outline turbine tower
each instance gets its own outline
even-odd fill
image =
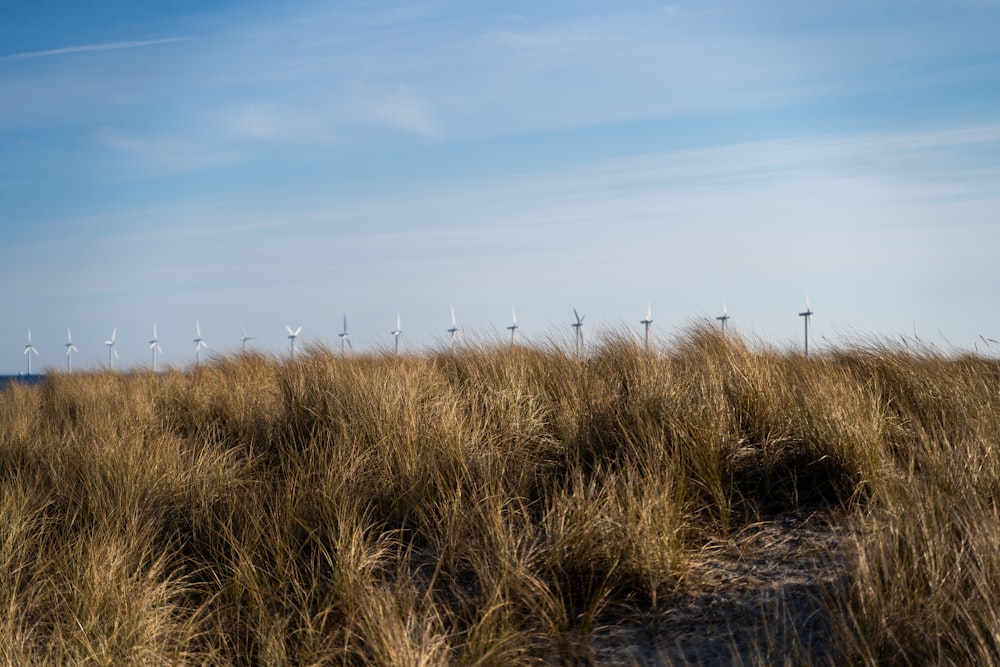
[[[110,370],[114,370],[114,358],[118,358],[118,355],[115,347],[117,330],[118,329],[114,328],[110,339],[105,341],[105,345],[108,345],[109,355],[109,366]]]
[[[295,341],[301,331],[302,327],[301,325],[294,330],[288,325],[286,325],[286,329],[288,333],[288,337],[290,341],[290,350],[291,358],[294,359],[295,351]]]
[[[721,330],[724,335],[727,330],[727,322],[730,317],[728,314],[726,304],[724,304],[724,309],[723,315],[715,317],[721,324]]]
[[[651,313],[651,303],[648,303],[647,307],[647,311],[646,318],[639,322],[644,325],[645,330],[644,341],[645,348],[648,352],[649,342],[649,337],[650,327],[653,321]]]
[[[200,365],[201,355],[201,350],[208,347],[207,344],[203,338],[200,329],[200,322],[196,320],[196,338],[192,340],[196,345],[196,365]]]
[[[156,324],[154,322],[153,329],[153,336],[149,343],[152,356],[152,369],[155,374],[157,371],[157,353],[163,353],[159,343]]]
[[[29,377],[32,373],[31,364],[31,353],[39,357],[39,353],[32,343],[31,331],[28,329],[27,343],[24,349],[24,354],[27,358],[27,374]]]
[[[457,325],[454,307],[451,307],[451,318],[452,326],[447,330],[450,335],[450,342],[451,348],[453,351],[455,343],[455,339],[460,330]]]
[[[243,328],[240,328],[241,332],[242,352],[244,355],[246,352],[246,345],[247,341],[255,339],[257,337],[248,336]]]
[[[516,337],[516,333],[519,327],[516,317],[516,312],[512,306],[512,324],[506,328],[511,332],[511,347],[513,348],[515,344]]]
[[[575,328],[576,350],[578,356],[582,355],[583,349],[583,342],[582,329],[584,318],[586,316],[580,316],[575,308],[573,310],[576,321],[571,325]]]
[[[67,351],[67,371],[72,373],[72,353],[78,350],[72,341],[71,331],[68,327],[67,332],[67,338],[68,342],[65,344]]]
[[[804,346],[805,356],[808,356],[809,350],[808,339],[809,325],[810,317],[814,314],[809,305],[808,295],[805,302],[807,306],[805,311],[799,313],[799,316],[804,317],[804,331],[805,335],[804,342]]]
[[[350,345],[349,335],[347,325],[346,312],[343,316],[343,330],[337,335],[341,340],[341,353],[343,357],[345,354],[345,348]]]
[[[399,344],[399,340],[401,333],[401,322],[399,313],[397,313],[396,324],[396,328],[390,334],[394,336],[394,354],[398,357]]]

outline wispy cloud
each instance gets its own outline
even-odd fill
[[[176,37],[151,40],[127,41],[72,46],[53,49],[18,53],[0,56],[0,61],[13,61],[55,57],[82,53],[134,49],[179,42],[187,40],[187,37]]]
[[[600,40],[588,27],[574,25],[565,25],[545,30],[519,31],[508,29],[489,30],[483,37],[484,44],[505,51],[508,57],[515,55],[528,59],[572,57],[582,52],[591,51],[599,45]]]
[[[395,90],[371,100],[370,107],[373,118],[395,128],[418,135],[433,138],[440,138],[442,133],[438,124],[433,117],[430,107],[425,100],[421,98],[408,86],[399,86]]]
[[[97,130],[96,139],[100,144],[128,158],[125,179],[142,178],[158,175],[195,172],[212,167],[243,161],[250,155],[245,147],[226,145],[208,144],[197,136],[137,134],[106,126]]]
[[[334,118],[324,111],[322,104],[306,105],[294,105],[260,104],[250,103],[222,112],[215,121],[219,124],[221,132],[229,135],[238,140],[247,140],[268,143],[293,145],[308,144],[312,145],[333,143],[339,139]]]
[[[996,168],[987,169],[974,179],[963,169],[963,146],[973,135],[996,143],[997,126],[845,138],[806,137],[632,156],[507,178],[455,184],[409,196],[345,201],[342,196],[292,199],[209,215],[163,212],[162,219],[198,220],[194,228],[168,227],[181,244],[184,236],[209,234],[206,249],[224,236],[235,261],[264,267],[288,257],[319,274],[332,262],[359,275],[366,272],[401,280],[415,293],[433,294],[457,268],[465,278],[484,284],[507,267],[534,263],[541,268],[509,283],[512,290],[528,291],[531,282],[543,276],[554,289],[570,276],[595,290],[582,268],[612,263],[622,270],[605,288],[627,290],[629,280],[661,280],[664,265],[679,275],[702,275],[708,267],[728,266],[726,271],[701,278],[714,288],[731,281],[733,270],[776,282],[798,272],[838,281],[847,262],[855,278],[891,274],[919,282],[931,275],[959,272],[964,264],[997,262],[997,232],[990,223],[1000,209],[1000,199],[994,191]],[[372,293],[399,289],[373,279]],[[213,249],[204,262],[225,263]],[[277,272],[268,277],[278,286],[288,280]],[[953,244],[955,238],[973,239],[969,243]],[[406,276],[419,268],[421,279]]]

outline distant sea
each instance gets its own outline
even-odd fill
[[[5,389],[10,384],[16,382],[32,385],[39,384],[44,380],[45,376],[44,374],[34,374],[27,376],[22,374],[20,375],[0,375],[0,390]]]

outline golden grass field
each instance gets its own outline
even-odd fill
[[[224,357],[185,372],[52,373],[38,386],[11,385],[0,394],[0,661],[7,664],[337,665],[484,665],[707,662],[758,664],[1000,664],[1000,363],[985,356],[948,355],[911,343],[867,342],[806,357],[695,327],[651,353],[627,335],[607,337],[582,360],[551,347],[470,346],[412,356],[347,356],[314,346],[292,361],[253,354]],[[779,602],[704,630],[690,601],[710,599],[729,578],[728,600],[745,587],[771,587]],[[773,564],[797,559],[811,568],[807,608],[765,577]],[[688,649],[677,649],[682,616]]]

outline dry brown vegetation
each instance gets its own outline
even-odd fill
[[[409,357],[341,356],[316,346],[292,361],[249,354],[219,359],[188,372],[50,374],[39,387],[12,385],[0,394],[0,660],[7,664],[477,665],[708,662],[723,656],[742,663],[999,664],[1000,645],[1000,365],[982,356],[946,356],[923,347],[875,342],[804,358],[696,327],[653,354],[623,335],[606,340],[583,360],[549,348],[470,347]],[[805,589],[811,612],[787,595],[750,618],[728,618],[729,635],[687,638],[715,644],[711,652],[675,650],[680,613],[720,580],[758,581],[775,558],[794,558],[800,543],[839,545],[808,556],[810,566],[831,573]],[[818,525],[835,526],[837,540],[815,542],[798,537]],[[754,626],[749,644],[738,626]]]

